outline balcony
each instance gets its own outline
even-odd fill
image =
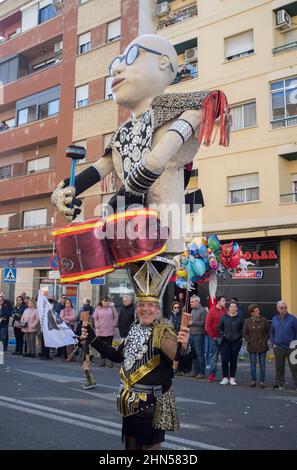
[[[63,33],[63,15],[60,14],[54,18],[47,22],[39,24],[39,25],[29,30],[22,33],[17,34],[6,41],[1,42],[0,45],[1,57],[6,57],[13,56],[17,53],[20,53],[29,49],[36,47],[36,45],[40,45],[52,39],[57,37]],[[1,27],[1,21],[0,24]]]
[[[197,37],[192,39],[178,44],[174,46],[176,50],[178,57],[178,69],[177,74],[172,84],[176,84],[185,81],[193,79],[198,77],[198,56]]]
[[[157,29],[158,32],[162,29],[167,27],[181,22],[198,15],[198,10],[196,2],[195,2],[184,8],[176,10],[170,10],[170,12],[164,17],[158,18]]]
[[[172,81],[172,85],[185,81],[193,79],[198,77],[197,63],[192,63],[194,64],[184,64],[179,66],[178,69],[177,74],[173,82]]]
[[[31,148],[32,145],[41,143],[46,144],[56,141],[58,131],[59,117],[60,116],[56,115],[54,117],[50,117],[32,122],[12,129],[5,130],[1,132],[1,154],[9,153],[14,150],[19,151],[25,150]]]
[[[15,176],[5,179],[1,179],[0,182],[1,202],[9,203],[27,199],[35,198],[51,194],[56,184],[56,173],[54,167],[45,171],[43,171]]]
[[[43,90],[52,88],[60,84],[61,80],[61,62],[56,62],[49,66],[20,78],[16,81],[8,84],[4,86],[4,100],[3,104],[6,105],[9,103],[13,103],[20,99],[24,98],[24,90],[26,90],[26,95],[29,96],[43,91]]]
[[[34,251],[34,253],[43,251],[47,251],[52,248],[51,225],[47,225],[46,227],[37,227],[25,229],[9,230],[0,230],[0,254],[11,253],[15,254]]]

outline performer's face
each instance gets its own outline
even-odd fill
[[[162,52],[162,44],[157,42],[149,38],[143,38],[141,37],[130,43],[125,50],[123,56],[119,56],[121,61],[119,59],[111,66],[110,75],[115,78],[112,82],[112,91],[115,101],[119,104],[131,110],[132,110],[145,99],[158,95],[164,92],[166,86],[170,84],[174,77],[168,69],[172,67],[170,58],[167,54],[162,55],[139,48],[135,47],[135,43],[157,52]],[[134,49],[130,48],[134,45]],[[126,54],[126,61],[124,57]]]
[[[155,321],[160,311],[160,308],[158,304],[153,302],[145,301],[138,301],[136,305],[136,311],[138,318],[141,324],[148,325]]]

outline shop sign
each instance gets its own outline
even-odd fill
[[[250,270],[250,271],[235,273],[236,274],[232,275],[232,279],[262,279],[263,277],[263,271],[261,270]]]

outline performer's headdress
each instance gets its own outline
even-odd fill
[[[174,273],[176,268],[176,264],[173,260],[158,256],[149,261],[143,261],[136,263],[129,263],[128,273],[136,295],[136,301],[140,301],[140,300],[160,303],[170,279]]]

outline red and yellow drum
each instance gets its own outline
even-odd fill
[[[130,262],[149,260],[164,252],[166,248],[165,243],[168,236],[168,230],[160,227],[160,223],[157,210],[143,208],[123,212],[109,216],[105,220],[99,218],[86,221],[82,223],[68,225],[52,232],[55,241],[56,249],[60,264],[61,283],[73,283],[85,281],[111,273],[117,268],[121,268]]]
[[[81,223],[68,225],[59,229],[55,230],[52,234],[55,240],[56,250],[59,260],[61,279],[61,283],[72,283],[84,281],[110,273],[114,270],[114,260],[110,252],[106,238],[100,239],[97,234],[100,229],[104,230],[105,222],[101,219],[93,219]]]
[[[144,260],[149,260],[164,252],[166,248],[165,243],[168,237],[168,228],[161,228],[158,212],[152,209],[145,208],[141,209],[129,210],[124,212],[111,215],[106,218],[106,235],[108,239],[110,250],[115,260],[116,267],[122,267],[128,263]]]

